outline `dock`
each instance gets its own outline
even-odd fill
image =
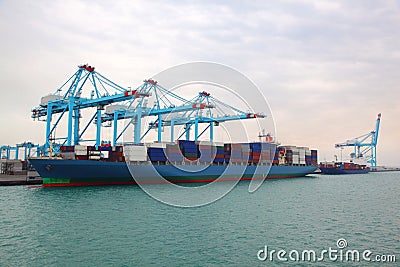
[[[41,185],[42,183],[42,178],[35,172],[31,173],[29,172],[28,174],[10,175],[4,174],[0,174],[0,186],[8,186],[27,185]]]

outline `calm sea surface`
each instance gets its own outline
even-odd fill
[[[400,266],[400,172],[388,172],[363,175],[329,176],[314,175],[307,178],[272,180],[266,181],[256,193],[248,193],[248,182],[240,182],[235,189],[222,199],[210,205],[198,208],[178,208],[165,205],[152,199],[136,186],[57,188],[0,187],[0,266],[215,266],[268,266],[289,264],[276,259],[261,261],[257,258],[257,252],[267,244],[269,250],[284,250],[288,253],[292,250],[314,250],[319,253],[324,249],[338,249],[336,242],[340,237],[347,240],[347,248],[361,251],[368,250],[375,254],[396,255],[397,263],[386,263],[390,266]],[[350,265],[344,262],[331,262],[326,254],[324,262],[313,262],[313,266]],[[307,262],[291,262],[290,266],[307,265]],[[357,266],[367,266],[372,264],[360,261]]]

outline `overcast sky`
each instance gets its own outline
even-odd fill
[[[400,165],[400,104],[400,1],[298,1],[63,1],[16,1],[0,0],[0,54],[0,115],[0,144],[13,144],[29,140],[38,143],[44,143],[44,123],[33,122],[30,116],[30,109],[39,104],[40,97],[53,92],[76,71],[76,66],[82,63],[94,65],[98,71],[120,85],[136,87],[145,79],[171,66],[192,61],[208,61],[222,63],[241,71],[258,85],[269,101],[275,120],[278,139],[284,144],[308,146],[319,149],[319,160],[332,160],[334,154],[341,153],[334,149],[334,144],[363,134],[373,130],[377,113],[382,112],[382,121],[378,149],[378,165]]]

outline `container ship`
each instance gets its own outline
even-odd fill
[[[314,172],[318,168],[317,159],[317,150],[311,150],[307,147],[285,146],[278,146],[273,143],[256,142],[252,143],[232,143],[228,144],[204,141],[194,141],[180,140],[176,142],[157,142],[148,144],[116,146],[107,145],[97,146],[62,146],[58,155],[52,157],[30,158],[30,162],[42,177],[44,187],[65,186],[114,185],[122,185],[137,184],[133,177],[137,175],[148,184],[160,182],[155,177],[155,173],[160,175],[168,181],[174,183],[208,183],[217,180],[222,181],[302,177]]]
[[[334,162],[330,163],[324,162],[326,163],[320,163],[319,168],[323,174],[341,175],[342,174],[365,174],[370,172],[370,168],[366,165],[358,164],[351,162]]]

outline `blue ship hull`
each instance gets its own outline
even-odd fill
[[[339,168],[320,168],[321,172],[324,174],[336,175],[351,174],[365,174],[370,172],[370,168],[361,169],[355,170],[347,170]]]
[[[149,163],[145,163],[137,165],[128,165],[124,162],[109,162],[89,160],[67,160],[34,158],[29,160],[42,177],[44,186],[71,186],[94,185],[112,185],[137,184],[130,173],[132,173],[135,177],[139,177],[147,183],[159,183],[159,179],[155,179],[156,175],[160,175],[167,180],[174,183],[184,183],[211,182],[219,178],[218,181],[240,180],[263,179],[268,174],[267,178],[288,178],[301,177],[314,172],[318,166],[285,166],[243,165],[192,165],[188,164],[184,165],[154,165]]]

